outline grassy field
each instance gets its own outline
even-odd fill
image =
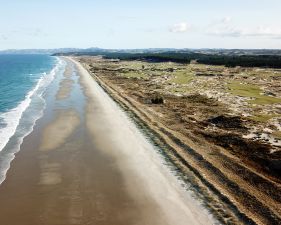
[[[194,76],[192,72],[190,71],[177,71],[173,73],[173,77],[170,81],[170,82],[178,84],[187,84],[194,79]]]
[[[148,76],[147,74],[139,71],[129,71],[131,72],[124,73],[120,73],[119,75],[124,77],[131,78],[139,78],[139,79],[143,78],[147,78]]]
[[[249,103],[256,104],[260,105],[267,104],[281,103],[281,99],[269,96],[263,95],[262,92],[263,92],[258,86],[250,84],[242,84],[238,82],[232,82],[228,84],[229,91],[231,94],[243,97],[247,97],[254,98],[253,100],[249,100]]]
[[[273,134],[273,136],[279,139],[281,139],[281,131],[275,131]]]
[[[251,119],[258,122],[266,122],[271,119],[278,116],[279,115],[273,114],[257,114],[250,117],[250,119]]]

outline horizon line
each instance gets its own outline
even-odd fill
[[[90,49],[111,50],[137,50],[156,49],[160,49],[158,50],[165,49],[186,50],[281,50],[281,48],[213,48],[209,47],[195,48],[182,47],[184,48],[165,47],[153,48],[154,47],[136,48],[109,48],[91,47],[82,48],[76,47],[58,47],[56,48],[16,48],[4,49],[0,49],[0,52],[7,51],[11,51],[30,50],[46,50],[65,49],[81,49],[85,50]]]

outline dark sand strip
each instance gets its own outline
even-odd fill
[[[73,71],[71,62],[70,62],[66,59],[67,64],[66,65],[65,70],[63,76],[64,74],[64,80],[63,78],[60,82],[60,86],[58,91],[56,95],[56,100],[62,100],[68,98],[70,96],[72,88],[74,82],[71,78]]]
[[[60,83],[60,88],[56,95],[56,99],[59,100],[65,99],[68,98],[71,92],[71,89],[73,84],[73,80],[69,79],[63,79]]]

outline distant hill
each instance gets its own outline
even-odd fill
[[[62,53],[57,53],[53,55],[60,56],[66,55],[79,56],[87,55],[90,56],[102,56],[109,59],[130,60],[140,60],[158,62],[168,62],[189,63],[192,61],[203,64],[210,65],[223,65],[229,67],[234,67],[238,66],[247,67],[258,67],[277,68],[281,68],[281,50],[245,50],[239,49],[235,50],[213,49],[201,49],[197,50],[185,49],[177,49],[173,50],[161,49],[146,49],[142,50],[107,50],[91,51],[87,50],[70,52]]]
[[[123,53],[121,52],[128,53],[139,53],[158,52],[175,51],[176,49],[165,48],[161,49],[153,48],[155,49],[103,49],[95,47],[91,48],[87,48],[83,49],[79,48],[67,48],[47,49],[9,49],[0,51],[0,54],[54,54],[58,53],[59,54],[75,52],[81,52],[79,53],[88,52],[101,52],[99,53],[106,52],[118,52]]]
[[[0,51],[0,54],[53,54],[57,52],[61,52],[65,53],[74,51],[78,51],[79,49],[70,48],[66,48],[64,49],[12,49],[4,50]]]
[[[213,65],[223,65],[231,67],[239,66],[250,67],[262,67],[281,68],[281,50],[265,49],[185,49],[163,48],[135,49],[103,49],[95,47],[91,48],[87,48],[83,49],[79,48],[68,48],[46,49],[13,49],[0,51],[0,54],[47,54],[56,56],[69,55],[89,55],[94,56],[101,55],[105,58],[127,60],[143,60],[159,62],[168,61],[183,63],[190,63],[191,61],[195,61],[199,63]]]
[[[68,48],[46,49],[12,49],[4,50],[0,51],[0,54],[54,54],[58,55],[62,54],[71,53],[83,54],[84,53],[88,54],[93,53],[132,53],[136,54],[151,53],[163,53],[167,52],[182,53],[197,53],[211,55],[239,56],[242,55],[277,55],[281,56],[281,50],[267,49],[186,49],[164,48],[158,48],[136,49],[105,49],[94,47],[90,48]]]
[[[74,53],[78,53],[76,52],[83,53],[89,53],[93,52],[106,53],[158,53],[170,51],[191,51],[189,50],[182,50],[184,49],[179,50],[171,48],[160,48],[140,49],[103,49],[95,47],[91,47],[93,48],[84,48],[86,49],[78,48],[67,48],[47,49],[12,49],[4,50],[0,51],[0,54],[57,54]]]

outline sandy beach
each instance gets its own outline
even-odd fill
[[[0,224],[7,225],[51,225],[55,224],[104,225],[128,225],[132,224],[145,225],[153,225],[214,224],[215,222],[211,215],[183,188],[178,180],[167,167],[159,154],[136,126],[111,98],[104,91],[81,65],[70,58],[62,58],[67,65],[63,76],[58,76],[48,88],[44,97],[47,105],[42,118],[38,120],[32,133],[24,139],[20,150],[13,162],[5,180],[0,187]]]

